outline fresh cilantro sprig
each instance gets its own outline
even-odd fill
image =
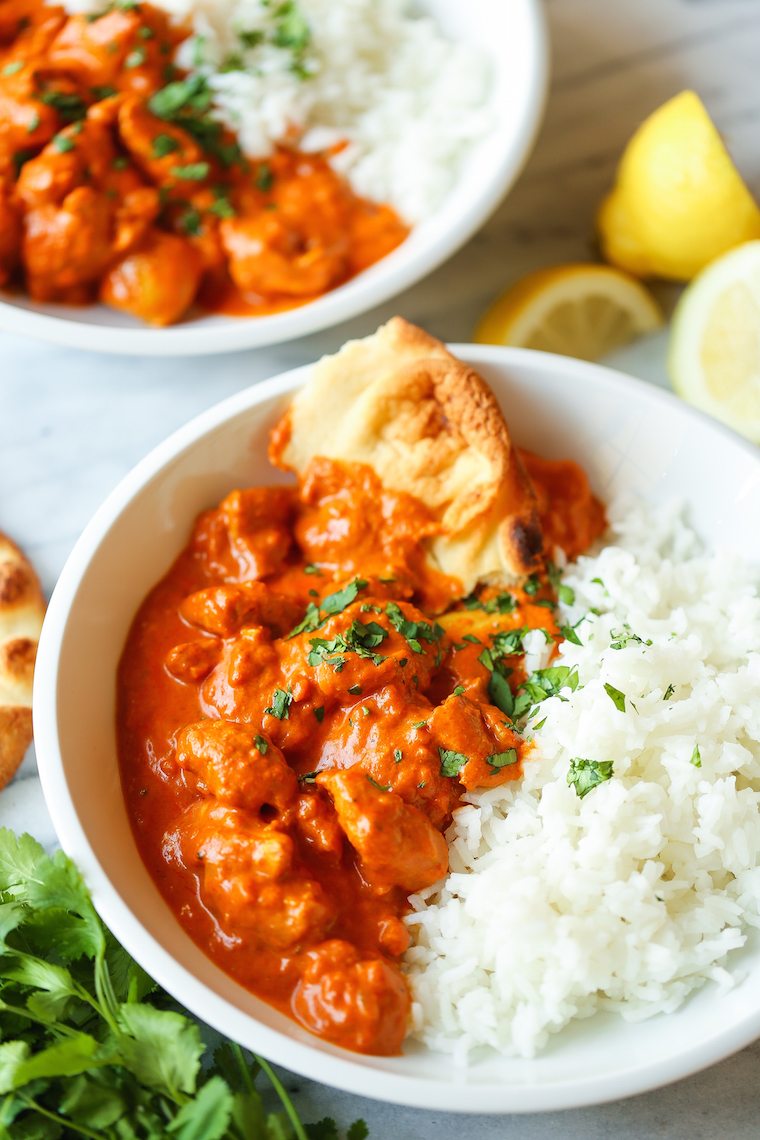
[[[509,614],[514,612],[517,603],[513,595],[503,590],[495,596],[485,601],[476,594],[472,594],[463,600],[464,608],[470,610],[480,609],[489,614]]]
[[[281,1082],[264,1058],[245,1054],[239,1045],[225,1041],[208,1060],[199,1029],[170,999],[116,941],[100,919],[76,865],[59,850],[51,859],[28,834],[18,838],[3,828],[0,837],[0,1136],[22,1140],[46,1140],[82,1136],[97,1140],[336,1140],[339,1132],[331,1117],[304,1126]],[[255,1081],[263,1071],[280,1099],[282,1111],[268,1114]],[[366,1140],[367,1126],[359,1119],[349,1128],[347,1140]]]
[[[394,627],[406,640],[413,652],[420,654],[424,651],[421,644],[423,640],[431,644],[438,642],[443,638],[445,631],[436,621],[432,626],[426,621],[417,622],[407,619],[396,602],[391,601],[387,603],[385,612]]]

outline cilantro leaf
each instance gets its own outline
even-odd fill
[[[347,1140],[366,1140],[369,1135],[369,1129],[366,1123],[362,1118],[359,1118],[352,1123],[347,1131]]]
[[[675,693],[675,687],[671,682],[668,687],[662,699],[665,701],[669,700]]]
[[[611,778],[613,774],[613,761],[593,761],[581,758],[571,760],[567,776],[567,785],[573,785],[579,798],[583,798],[595,787]]]
[[[446,631],[436,622],[432,626],[426,621],[415,622],[406,618],[396,602],[391,601],[386,604],[385,612],[394,627],[405,639],[415,653],[419,654],[423,652],[421,641],[426,641],[431,644],[440,641]]]
[[[220,1076],[214,1076],[202,1086],[194,1100],[184,1105],[174,1119],[167,1127],[168,1132],[177,1134],[177,1140],[221,1140],[225,1135],[232,1115],[233,1097],[226,1082]]]
[[[524,651],[523,638],[530,631],[528,625],[523,627],[499,632],[490,635],[493,645],[492,653],[499,657],[516,655]]]
[[[15,1082],[16,1074],[21,1065],[25,1063],[29,1056],[31,1051],[26,1041],[7,1041],[0,1045],[0,1094],[10,1093],[16,1087]]]
[[[286,640],[290,639],[304,632],[311,632],[317,629],[321,620],[319,610],[315,603],[309,602],[307,607],[304,619],[287,634]]]
[[[323,600],[320,607],[325,614],[333,614],[341,612],[356,599],[359,591],[368,585],[367,580],[358,577],[342,589],[327,596]]]
[[[517,603],[513,595],[507,592],[500,592],[499,594],[485,601],[473,593],[463,601],[464,608],[470,610],[479,609],[489,614],[499,613],[500,614],[507,614],[511,613],[515,610]]]
[[[459,773],[461,769],[468,761],[468,757],[465,755],[452,750],[443,749],[439,745],[440,771],[441,776],[450,777],[456,777]]]
[[[381,791],[386,792],[390,791],[390,785],[383,785],[374,779],[371,775],[367,774],[366,778],[375,788]]]
[[[608,683],[604,683],[605,690],[613,702],[616,708],[620,711],[625,712],[625,695]]]
[[[277,720],[289,719],[289,707],[293,700],[292,694],[284,690],[277,688],[274,693],[271,706],[265,708],[264,713],[274,716]]]
[[[266,755],[269,747],[268,743],[260,734],[256,734],[254,741],[254,746],[262,756]]]
[[[583,644],[576,633],[574,628],[568,625],[559,626],[562,637],[574,644],[581,646]]]
[[[314,714],[318,722],[322,723],[324,716],[324,706],[313,709]]]
[[[538,591],[541,585],[540,580],[537,574],[532,574],[524,584],[523,588],[526,594],[531,597],[534,597]]]
[[[126,1035],[119,1039],[119,1052],[122,1063],[143,1083],[162,1092],[176,1100],[178,1092],[193,1094],[204,1048],[197,1026],[180,1015],[170,1011],[160,1010],[144,1004],[129,1004],[121,1005],[119,1018]]]
[[[701,757],[699,747],[696,743],[689,763],[698,768],[702,768]]]
[[[26,1059],[17,1067],[13,1076],[13,1086],[18,1088],[36,1079],[77,1075],[92,1068],[97,1064],[96,1055],[101,1048],[100,1043],[87,1033],[79,1033],[32,1055]]]
[[[494,670],[491,675],[488,685],[488,695],[492,704],[509,717],[513,716],[515,708],[514,699],[510,685],[500,671]]]
[[[338,1133],[336,1121],[330,1117],[326,1117],[305,1127],[309,1140],[338,1140]]]
[[[491,775],[497,774],[503,767],[515,764],[518,760],[517,752],[515,748],[511,748],[499,753],[493,754],[486,757],[486,761],[491,767]]]

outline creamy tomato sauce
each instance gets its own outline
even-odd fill
[[[232,315],[257,315],[302,305],[351,278],[396,248],[410,231],[390,207],[360,199],[328,163],[332,153],[307,155],[283,147],[265,161],[246,161],[233,135],[212,118],[210,89],[198,78],[188,80],[170,61],[188,32],[171,24],[164,13],[146,4],[105,4],[101,12],[72,15],[41,0],[2,0],[0,7],[0,288],[24,287],[35,301],[85,304],[98,300],[160,326],[179,320],[192,304]]]
[[[229,975],[318,1035],[356,1052],[398,1054],[407,1026],[410,1000],[399,962],[410,941],[404,922],[408,895],[440,880],[449,866],[444,831],[463,791],[515,779],[530,748],[513,720],[524,672],[522,638],[529,629],[542,629],[548,643],[560,643],[552,589],[543,575],[509,591],[489,588],[462,600],[460,584],[427,566],[423,541],[438,529],[424,505],[406,494],[385,491],[370,467],[315,459],[298,487],[270,487],[236,491],[197,520],[189,545],[143,603],[130,630],[118,676],[118,739],[124,793],[140,851],[160,890],[187,932]],[[534,460],[533,473],[546,518],[561,517],[564,540],[574,554],[604,529],[604,515],[579,467]]]

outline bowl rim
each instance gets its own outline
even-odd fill
[[[490,178],[443,234],[432,234],[420,250],[405,250],[405,243],[355,278],[301,307],[258,317],[213,318],[199,326],[178,324],[164,328],[122,327],[36,311],[26,295],[21,305],[0,296],[0,329],[62,346],[116,354],[170,356],[217,354],[284,342],[335,326],[379,305],[418,282],[454,254],[486,222],[517,179],[529,155],[543,116],[548,92],[549,62],[548,34],[542,0],[515,0],[526,30],[524,52],[527,59],[523,114]],[[446,207],[446,201],[427,221],[433,221]]]
[[[298,388],[314,365],[307,364],[272,377],[221,401],[179,428],[141,460],[110,493],[83,531],[65,564],[51,598],[41,634],[34,683],[35,742],[44,797],[63,849],[79,864],[100,914],[129,952],[169,992],[204,1022],[284,1067],[313,1080],[360,1095],[407,1106],[463,1113],[532,1113],[604,1103],[652,1090],[697,1072],[733,1054],[760,1036],[760,1005],[710,1039],[675,1051],[672,1055],[597,1076],[504,1086],[468,1083],[465,1069],[460,1081],[440,1082],[429,1078],[391,1072],[375,1063],[383,1059],[354,1054],[330,1045],[329,1052],[293,1038],[262,1023],[208,987],[171,956],[128,907],[102,867],[79,820],[67,782],[57,734],[58,661],[72,603],[95,554],[124,509],[150,480],[222,423],[253,407]],[[760,450],[737,433],[661,388],[602,366],[533,350],[489,345],[451,344],[450,351],[470,364],[555,370],[571,383],[574,376],[590,371],[604,388],[643,391],[657,404],[677,408],[685,416],[708,424],[760,466]]]

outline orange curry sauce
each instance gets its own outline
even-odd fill
[[[422,542],[437,529],[424,505],[406,494],[388,492],[368,466],[315,459],[298,488],[280,486],[237,491],[198,519],[189,545],[141,606],[129,634],[119,670],[117,719],[123,788],[140,851],[158,887],[188,933],[229,975],[318,1035],[355,1052],[398,1054],[407,1028],[410,998],[398,964],[410,941],[403,919],[409,894],[436,883],[449,867],[444,832],[463,791],[518,778],[529,747],[508,714],[524,673],[521,637],[526,629],[543,628],[548,641],[560,642],[551,587],[543,576],[506,592],[490,587],[462,601],[460,584],[426,565]],[[556,540],[551,519],[562,518],[565,550],[573,557],[602,531],[605,516],[577,465],[526,458],[537,484],[548,550]]]
[[[262,314],[302,305],[344,282],[386,255],[406,238],[409,229],[390,208],[357,197],[329,165],[330,153],[307,155],[282,147],[264,161],[246,161],[232,134],[213,121],[211,95],[202,79],[187,80],[170,61],[187,31],[172,25],[162,11],[130,0],[105,1],[100,12],[68,16],[63,8],[35,0],[0,0],[0,287],[25,287],[34,301],[85,304],[97,299],[159,326],[178,320],[195,301],[205,309],[236,315]]]

